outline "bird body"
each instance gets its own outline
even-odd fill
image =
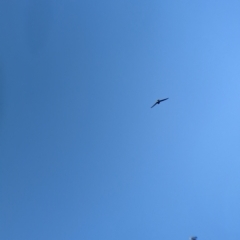
[[[164,98],[166,99],[160,99],[162,100],[158,99],[154,104],[153,106],[152,104],[152,107],[150,108],[152,108],[156,105],[159,104],[164,101],[168,99],[169,98]],[[193,238],[193,240],[194,240],[194,239]]]

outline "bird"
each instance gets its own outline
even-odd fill
[[[166,99],[163,99],[159,100],[159,99],[153,104],[155,105],[151,105],[153,106],[150,108],[152,108],[156,105],[161,103],[162,102],[168,99],[169,98],[164,98]],[[194,240],[194,239],[193,238],[193,240]]]
[[[197,240],[197,237],[195,236],[191,237],[190,236],[190,240]]]

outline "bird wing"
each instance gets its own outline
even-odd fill
[[[169,98],[164,98],[166,99],[161,99],[160,102],[162,102],[168,99]]]
[[[158,102],[154,103],[154,106],[153,104],[151,108],[153,108],[157,103]]]

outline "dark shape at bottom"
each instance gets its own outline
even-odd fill
[[[197,240],[197,237],[196,236],[192,236],[191,238],[190,236],[190,240]]]

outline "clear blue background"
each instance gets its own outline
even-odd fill
[[[65,239],[104,240],[187,239],[192,235],[197,235],[200,240],[213,240],[240,239],[240,57],[240,2],[236,0],[226,1],[212,0],[192,1],[165,0],[161,1],[127,0],[82,1],[72,0],[13,0],[0,2],[0,238],[4,240],[60,240]],[[152,109],[151,105],[160,97],[170,99]]]

